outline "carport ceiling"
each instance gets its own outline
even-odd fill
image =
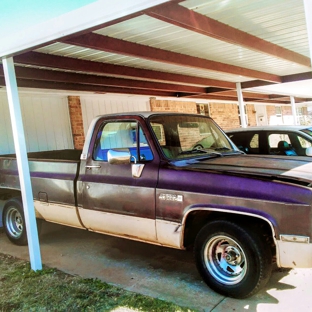
[[[97,93],[119,93],[197,99],[224,100],[237,101],[236,83],[241,82],[245,102],[290,103],[289,97],[281,94],[268,94],[251,92],[249,88],[280,83],[307,80],[312,82],[312,72],[303,0],[196,0],[178,1],[174,0],[138,13],[101,25],[96,28],[72,35],[14,56],[17,81],[19,87],[77,91],[87,91]],[[0,72],[0,85],[5,86],[2,66]],[[309,98],[295,97],[296,102],[310,101]]]

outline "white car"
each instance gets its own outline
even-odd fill
[[[247,154],[279,155],[300,156],[312,156],[312,126],[293,126],[280,125],[276,126],[270,126],[252,127],[227,130],[226,133],[236,146]]]

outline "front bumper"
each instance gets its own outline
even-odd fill
[[[278,267],[291,268],[312,268],[312,243],[310,243],[310,238],[305,236],[285,235],[280,235],[280,240],[276,240],[277,254],[277,263]]]

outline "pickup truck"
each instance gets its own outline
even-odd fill
[[[140,112],[106,115],[95,118],[90,125],[82,151],[71,150],[35,152],[28,155],[34,202],[37,220],[43,219],[47,221],[101,233],[179,249],[193,248],[196,265],[200,274],[209,287],[222,294],[236,298],[245,298],[254,294],[269,281],[273,264],[287,268],[312,268],[312,208],[312,162],[306,157],[247,155],[237,148],[211,118],[200,115],[173,113]],[[2,216],[5,233],[12,242],[18,245],[27,244],[27,240],[16,159],[14,155],[2,155],[0,159],[0,199],[5,201]],[[203,147],[198,145],[198,141],[205,142]]]

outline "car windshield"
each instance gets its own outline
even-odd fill
[[[149,120],[152,128],[164,155],[170,159],[181,159],[191,157],[205,156],[214,157],[222,156],[240,152],[236,147],[220,129],[212,119],[208,117],[201,116],[177,114],[177,115],[152,115]]]
[[[302,129],[301,131],[308,135],[312,137],[312,128],[305,128],[307,129]]]

